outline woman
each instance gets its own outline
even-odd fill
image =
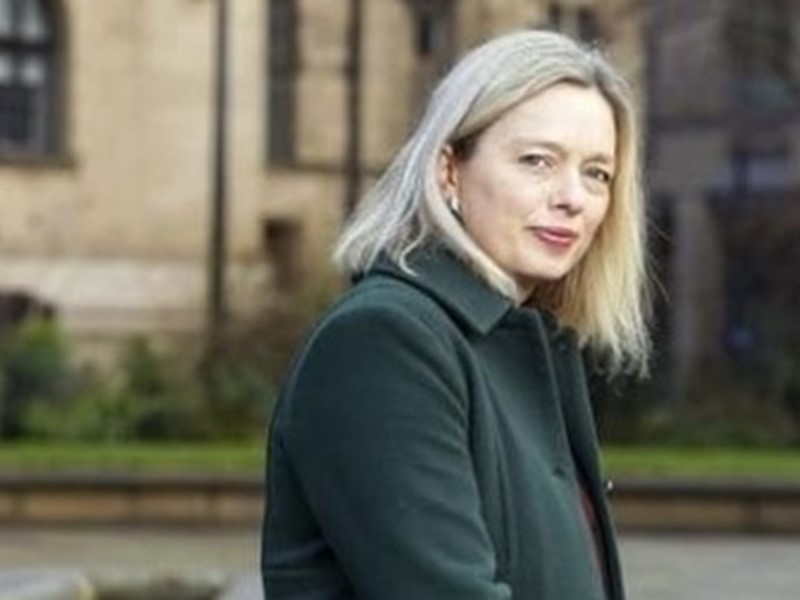
[[[477,599],[595,600],[624,598],[617,553],[598,463],[598,453],[581,356],[583,348],[605,361],[609,372],[645,368],[648,350],[644,313],[644,217],[637,177],[636,127],[626,84],[599,55],[554,32],[521,32],[500,37],[470,52],[439,85],[418,128],[368,196],[340,239],[337,260],[358,281],[320,322],[294,363],[273,422],[262,561],[266,598]]]

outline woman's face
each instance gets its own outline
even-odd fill
[[[451,150],[446,151],[443,163],[444,192],[446,197],[454,192],[460,200],[463,225],[477,244],[516,281],[525,297],[530,294],[537,282],[558,280],[566,275],[585,254],[609,207],[616,156],[616,131],[614,115],[608,102],[596,89],[561,82],[514,107],[482,132],[471,155],[463,159],[453,158]]]

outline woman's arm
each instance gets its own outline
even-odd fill
[[[454,350],[416,315],[402,308],[360,307],[332,318],[312,341],[287,390],[283,444],[323,534],[360,598],[418,600],[450,598],[490,600],[511,598],[509,586],[495,580],[496,567],[494,550],[481,514],[481,505],[469,451],[468,389]]]

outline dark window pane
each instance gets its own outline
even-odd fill
[[[46,155],[55,152],[58,138],[57,125],[56,83],[58,74],[55,69],[58,64],[56,53],[59,46],[54,38],[54,0],[0,0],[0,23],[5,29],[5,35],[0,37],[0,155],[13,156],[23,153]]]
[[[10,83],[12,80],[14,75],[13,62],[13,56],[8,52],[0,52],[0,84]]]
[[[278,163],[291,161],[294,157],[294,149],[295,145],[293,121],[295,108],[294,86],[286,80],[273,80],[270,91],[270,116],[269,149],[270,157],[273,161]]]
[[[434,47],[434,16],[427,12],[423,12],[419,17],[417,21],[417,53],[423,57],[427,57],[432,54]]]
[[[586,42],[596,42],[601,38],[601,34],[596,10],[591,6],[564,5],[559,2],[551,2],[548,6],[548,12],[547,16],[549,27],[575,37]]]
[[[430,90],[451,62],[453,50],[454,20],[452,0],[427,1],[423,0],[412,0],[409,4],[414,37],[411,41],[417,58],[415,72],[411,105],[415,107],[423,106]]]
[[[447,61],[448,55],[448,48],[452,18],[450,2],[445,2],[440,4],[430,5],[423,5],[415,9],[414,18],[416,33],[416,51],[418,56],[424,60]]]
[[[50,35],[49,26],[41,0],[23,0],[21,5],[19,30],[20,36],[23,40],[34,42],[46,40]]]
[[[40,88],[45,86],[47,82],[47,72],[46,59],[42,56],[33,55],[27,57],[21,61],[20,66],[19,78],[21,83],[29,87],[33,87]]]
[[[599,39],[600,34],[596,12],[590,7],[585,6],[577,8],[577,34],[581,40],[589,42],[595,42]]]
[[[302,227],[297,221],[277,218],[278,219],[267,219],[263,224],[263,242],[267,259],[273,267],[273,280],[277,290],[285,292],[291,292],[297,289],[303,278],[302,267]]]
[[[19,85],[0,85],[0,148],[7,146],[24,146],[31,137],[33,132],[33,112],[35,91]]]
[[[560,28],[562,24],[563,15],[562,7],[557,3],[551,3],[548,7],[548,21],[551,26],[556,29]]]
[[[12,31],[12,0],[0,0],[0,38],[5,37],[10,35]]]
[[[296,82],[299,59],[297,9],[295,0],[272,0],[269,5],[269,79],[268,85],[269,117],[267,127],[267,148],[269,160],[277,164],[291,163],[295,158]]]

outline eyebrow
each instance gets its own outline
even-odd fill
[[[563,155],[565,152],[563,146],[555,142],[524,137],[520,137],[513,140],[513,147],[518,148],[533,146],[543,147],[557,154]],[[616,161],[611,155],[601,152],[592,154],[585,158],[585,161],[592,162],[599,162],[611,166],[615,165]]]

